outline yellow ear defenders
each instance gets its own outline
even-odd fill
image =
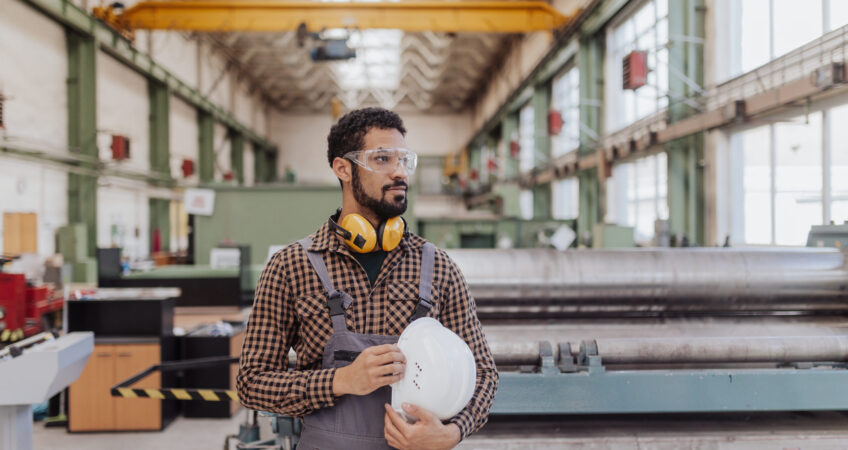
[[[329,222],[330,226],[335,233],[342,237],[350,248],[359,253],[368,253],[374,250],[379,244],[379,249],[390,251],[397,247],[402,239],[407,227],[405,220],[400,216],[389,219],[381,223],[376,230],[367,219],[358,214],[347,214],[339,225],[331,216]]]

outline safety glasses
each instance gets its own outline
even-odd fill
[[[387,173],[394,171],[399,165],[409,173],[412,174],[417,166],[417,154],[405,148],[389,148],[385,149],[376,149],[355,151],[346,153],[343,157],[372,172]]]

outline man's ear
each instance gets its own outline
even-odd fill
[[[352,182],[352,162],[343,158],[336,157],[333,161],[332,169],[337,178],[344,183]]]

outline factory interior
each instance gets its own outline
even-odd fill
[[[401,116],[404,130],[407,181],[405,228],[445,252],[463,275],[449,290],[467,290],[500,379],[485,425],[457,443],[459,449],[675,449],[848,449],[848,0],[141,0],[0,0],[0,423],[0,449],[293,449],[304,430],[302,418],[248,408],[240,402],[239,362],[263,273],[285,249],[322,227],[342,204],[340,180],[328,163],[328,133],[341,117],[363,108],[384,108]],[[281,367],[300,364],[293,345],[279,350]],[[413,310],[418,299],[393,298]],[[449,301],[444,290],[432,298]]]

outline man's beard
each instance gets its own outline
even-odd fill
[[[352,174],[352,187],[354,197],[359,204],[375,213],[377,217],[384,221],[390,218],[402,215],[407,210],[407,195],[391,194],[396,199],[402,197],[401,201],[397,202],[391,202],[384,200],[386,191],[393,187],[403,186],[408,188],[407,182],[402,181],[398,181],[391,185],[384,186],[382,190],[383,196],[379,199],[374,198],[365,193],[358,174],[360,168],[354,167]]]

